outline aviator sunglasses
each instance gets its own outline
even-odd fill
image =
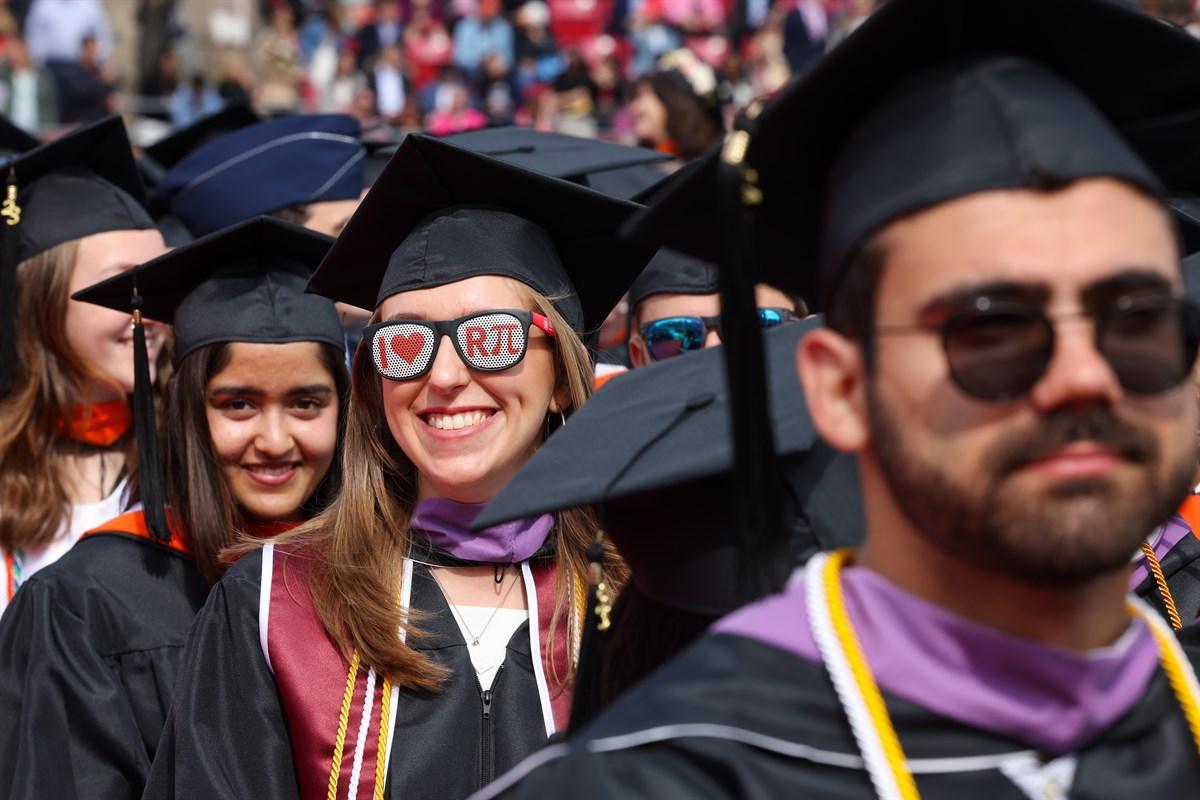
[[[1024,303],[993,301],[985,297],[976,298],[972,309],[953,314],[939,324],[878,326],[878,334],[932,333],[939,334],[952,381],[966,394],[982,401],[1001,402],[1025,395],[1042,379],[1055,350],[1055,322],[1086,316],[1093,318],[1095,347],[1109,365],[1123,389],[1136,395],[1155,395],[1176,387],[1191,373],[1200,345],[1200,307],[1188,300],[1164,295],[1136,297],[1124,296],[1091,312],[1051,318],[1038,308]]]
[[[703,349],[708,332],[712,330],[720,334],[719,316],[704,317],[698,316],[678,316],[655,320],[641,325],[639,331],[651,358],[656,361]],[[783,308],[758,308],[757,313],[760,326],[766,330],[799,319],[794,312]]]
[[[375,367],[380,375],[391,380],[402,381],[419,378],[429,371],[443,337],[449,337],[461,359],[472,369],[491,372],[506,370],[518,364],[527,352],[529,327],[536,326],[550,336],[555,336],[554,326],[548,318],[538,313],[521,310],[493,310],[478,312],[450,321],[395,320],[375,324],[364,328],[363,341],[370,346]]]

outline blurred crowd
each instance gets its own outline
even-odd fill
[[[366,128],[424,129],[441,133],[509,123],[646,144],[690,158],[716,140],[731,116],[754,97],[771,93],[810,64],[872,12],[873,0],[205,0],[0,0],[0,109],[22,127],[37,133],[122,110],[180,127],[232,100],[248,100],[265,112],[346,112],[358,117]]]

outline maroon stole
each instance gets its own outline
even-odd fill
[[[379,753],[381,714],[386,710],[392,728],[392,697],[383,697],[383,676],[376,676],[364,663],[358,671],[344,724],[341,713],[347,690],[350,665],[329,638],[315,612],[308,587],[313,557],[267,544],[263,552],[262,592],[260,599],[260,638],[280,695],[287,720],[302,800],[325,800],[329,795],[330,777],[340,729],[344,725],[343,746],[336,798],[373,797],[378,772],[381,784],[388,752]],[[552,559],[531,569],[536,590],[539,643],[547,634],[555,600],[556,568]],[[570,656],[568,624],[562,623],[552,651],[553,668],[542,649],[543,670],[547,679],[566,674]],[[565,729],[570,710],[571,692],[562,689],[549,699],[556,731]],[[356,791],[350,791],[356,760],[360,765]],[[370,705],[364,738],[364,708]],[[392,740],[388,729],[385,741]]]

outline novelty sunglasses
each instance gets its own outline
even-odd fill
[[[932,333],[939,334],[952,381],[967,395],[988,402],[1001,402],[1025,395],[1041,380],[1055,352],[1055,322],[1086,316],[1093,318],[1095,347],[1109,365],[1123,389],[1135,395],[1156,395],[1178,386],[1192,371],[1200,344],[1200,307],[1189,300],[1165,295],[1118,298],[1088,314],[1076,314],[1052,318],[1037,307],[1022,303],[992,301],[985,297],[975,298],[973,309],[953,314],[939,324],[878,326],[877,334]]]
[[[718,316],[705,317],[697,316],[680,316],[654,320],[640,326],[639,332],[646,344],[647,351],[653,360],[658,361],[685,353],[703,349],[708,332],[713,329],[720,335],[720,324]],[[775,327],[799,319],[794,312],[783,308],[758,308],[757,313],[760,325],[764,329]]]
[[[450,321],[395,320],[375,324],[364,328],[363,341],[370,346],[375,367],[380,375],[391,380],[402,381],[418,378],[429,372],[443,337],[449,337],[462,361],[472,369],[490,372],[506,370],[520,362],[526,354],[530,327],[536,326],[550,336],[555,336],[554,326],[548,318],[538,313],[521,310],[494,310],[478,312]]]

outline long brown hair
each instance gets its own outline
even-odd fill
[[[64,458],[82,451],[79,445],[58,433],[58,421],[69,417],[71,406],[85,402],[88,380],[106,379],[74,352],[67,338],[65,322],[69,300],[70,284],[77,254],[77,239],[57,245],[20,263],[17,269],[15,334],[17,353],[12,391],[0,401],[0,547],[38,549],[50,544],[68,522],[72,505],[63,476]],[[126,473],[136,469],[136,450],[132,435],[123,442]]]
[[[232,357],[231,343],[218,343],[199,348],[185,356],[166,388],[164,436],[165,476],[168,501],[174,517],[186,535],[190,550],[204,576],[214,584],[229,565],[229,559],[221,559],[221,552],[233,545],[245,534],[249,522],[236,501],[214,450],[206,413],[206,394],[209,380],[229,364]],[[342,351],[328,344],[318,344],[321,361],[333,377],[339,400],[338,447],[328,471],[301,509],[301,514],[307,519],[324,507],[335,494],[340,483],[340,452],[349,382]]]
[[[348,407],[342,490],[328,508],[311,521],[277,539],[278,543],[307,548],[314,561],[311,589],[315,608],[329,636],[346,656],[357,649],[363,661],[390,678],[398,686],[419,690],[436,690],[445,676],[443,670],[398,637],[400,629],[415,637],[421,633],[401,611],[400,592],[403,559],[408,555],[411,540],[409,522],[416,503],[416,471],[385,426],[380,382],[367,347],[359,347],[352,366],[353,394]],[[588,508],[559,512],[555,529],[558,573],[555,606],[545,647],[552,648],[557,628],[568,618],[589,573],[586,552],[598,531],[594,515]],[[593,370],[587,348],[548,299],[523,286],[531,307],[551,319],[557,333],[554,342],[557,390],[566,390],[570,408],[577,408],[590,396],[593,386]],[[604,570],[610,585],[621,586],[627,574],[613,551],[608,551]],[[573,665],[566,675],[551,675],[556,691],[563,691],[573,678]]]

